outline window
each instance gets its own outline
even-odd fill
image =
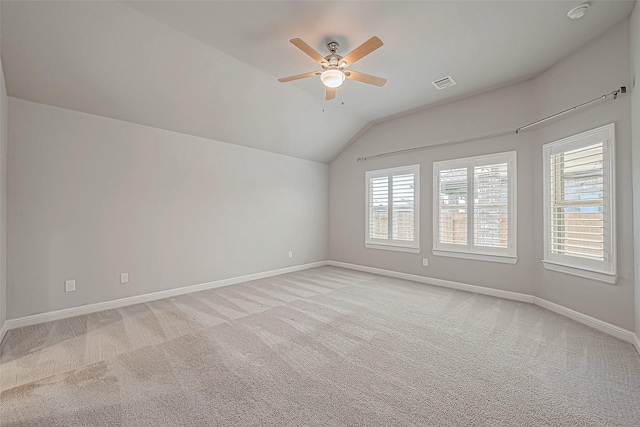
[[[370,248],[386,249],[419,253],[419,165],[403,167],[366,172],[366,233],[365,246]]]
[[[438,162],[434,162],[434,241],[433,254],[438,255],[511,263],[517,262],[516,243],[516,151]]]
[[[543,263],[546,268],[611,283],[616,282],[615,227],[614,153],[615,132],[614,123],[548,144],[543,146],[544,164],[544,256]]]

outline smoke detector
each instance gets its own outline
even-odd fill
[[[567,14],[568,17],[573,20],[581,18],[586,14],[589,7],[589,3],[584,3],[570,10]]]

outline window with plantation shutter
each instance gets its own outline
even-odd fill
[[[439,255],[512,263],[517,262],[516,243],[516,152],[501,153],[439,162],[434,162],[434,254]]]
[[[369,237],[372,239],[382,239],[387,240],[389,235],[389,176],[370,177],[369,200]]]
[[[508,245],[509,225],[508,219],[509,209],[508,201],[509,197],[509,185],[508,162],[474,167],[474,242],[477,247],[496,248],[506,249]]]
[[[615,128],[613,123],[587,132],[547,144],[543,147],[544,161],[545,250],[543,263],[546,268],[612,283],[616,280],[614,189],[614,150]]]
[[[439,208],[438,227],[439,241],[444,244],[461,245],[467,245],[467,211],[468,188],[467,167],[459,168],[446,169],[439,171],[439,181],[438,204]]]
[[[366,232],[365,245],[370,248],[387,249],[414,252],[419,252],[419,165],[366,172]]]

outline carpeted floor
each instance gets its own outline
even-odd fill
[[[10,331],[0,349],[0,425],[5,426],[303,426],[636,426],[640,425],[640,357],[629,344],[536,306],[331,267],[320,268]]]

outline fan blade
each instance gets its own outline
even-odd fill
[[[349,79],[381,87],[384,86],[387,81],[386,79],[379,77],[366,74],[350,70],[345,72],[345,77]]]
[[[325,61],[325,58],[322,56],[315,50],[300,38],[294,38],[289,41],[317,62],[321,63]]]
[[[318,72],[310,72],[308,73],[302,74],[281,78],[277,80],[280,82],[287,82],[300,79],[311,77],[321,74]]]
[[[378,37],[374,36],[368,40],[341,59],[341,62],[345,61],[349,67],[350,66],[357,61],[380,47],[384,44]]]
[[[336,88],[331,88],[327,87],[326,90],[326,100],[330,100],[335,99],[336,93]]]

